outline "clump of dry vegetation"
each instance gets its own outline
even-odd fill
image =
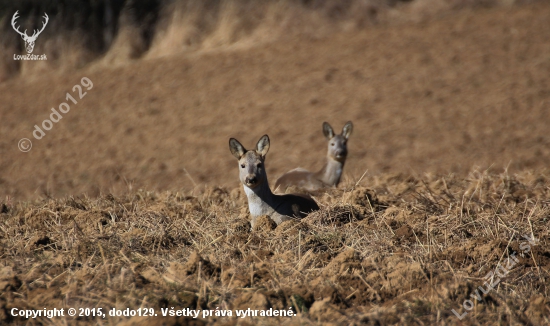
[[[322,209],[299,221],[287,221],[276,227],[267,217],[260,219],[254,231],[250,230],[246,199],[241,189],[208,188],[187,193],[139,191],[119,197],[104,195],[99,198],[73,197],[35,202],[3,202],[0,211],[0,324],[20,324],[25,320],[9,315],[12,308],[26,309],[100,307],[107,311],[115,307],[119,309],[155,308],[160,317],[108,317],[104,322],[115,324],[227,324],[299,324],[319,322],[336,322],[340,324],[484,324],[548,324],[550,304],[548,300],[550,184],[547,175],[528,173],[513,176],[473,172],[468,177],[385,175],[364,178],[360,184],[314,194]],[[293,309],[297,317],[198,317],[161,317],[160,308],[180,309]],[[494,289],[475,301],[469,296],[484,282],[483,277],[515,253],[519,261]],[[87,324],[98,322],[97,317],[60,317],[51,321],[56,323]],[[461,322],[450,310],[463,313],[462,303],[470,298],[476,305]],[[521,255],[524,236],[537,238],[529,253]]]

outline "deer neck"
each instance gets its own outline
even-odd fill
[[[343,162],[337,161],[327,156],[327,160],[325,164],[315,175],[317,179],[330,186],[337,186],[340,181],[345,161]]]
[[[277,202],[277,197],[272,192],[267,181],[266,182],[252,189],[243,184],[243,186],[248,199],[250,214],[255,217],[263,215],[269,215],[272,213]]]

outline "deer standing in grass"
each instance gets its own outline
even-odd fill
[[[307,196],[289,194],[283,195],[277,195],[273,194],[269,186],[265,166],[265,160],[270,144],[269,136],[265,135],[258,140],[255,150],[246,150],[239,141],[233,138],[229,139],[229,147],[232,154],[238,159],[239,165],[239,177],[248,199],[250,213],[252,217],[251,224],[253,229],[258,217],[264,215],[268,215],[277,225],[292,218],[303,218],[309,213],[319,209],[318,205],[311,197]]]
[[[317,172],[311,172],[302,168],[296,168],[284,174],[276,181],[275,188],[276,192],[284,193],[288,187],[295,186],[309,191],[313,191],[327,187],[334,187],[338,185],[340,181],[347,155],[347,142],[351,134],[353,127],[352,122],[348,121],[343,128],[341,134],[336,135],[330,125],[326,122],[323,123],[323,132],[328,141],[328,145],[327,160],[324,166]]]

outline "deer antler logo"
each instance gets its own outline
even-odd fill
[[[32,36],[28,36],[26,33],[26,29],[24,33],[19,31],[19,26],[16,26],[16,21],[18,17],[19,19],[18,12],[17,10],[16,12],[13,16],[11,22],[13,29],[19,34],[20,34],[23,39],[25,43],[25,46],[27,53],[31,54],[34,50],[35,42],[37,38],[42,32],[46,26],[49,20],[49,17],[45,12],[43,17],[45,20],[41,29],[39,30],[34,30]]]

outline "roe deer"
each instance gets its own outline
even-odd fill
[[[318,205],[311,197],[307,196],[287,194],[288,195],[277,195],[273,194],[269,186],[264,163],[266,155],[269,149],[270,141],[268,136],[264,135],[258,141],[255,150],[247,150],[235,138],[230,138],[229,143],[230,151],[239,160],[239,177],[248,199],[250,213],[252,217],[251,224],[253,229],[258,217],[264,215],[268,215],[277,225],[294,217],[299,218],[303,218],[309,213],[319,209]]]
[[[281,176],[276,182],[275,187],[276,192],[284,193],[287,188],[291,186],[296,186],[304,189],[308,191],[314,191],[326,187],[333,187],[339,184],[345,162],[347,155],[347,141],[352,132],[353,126],[350,120],[344,126],[340,135],[336,135],[330,125],[326,122],[323,123],[323,132],[328,141],[327,161],[320,171],[314,173],[302,168],[297,168],[290,171]]]

